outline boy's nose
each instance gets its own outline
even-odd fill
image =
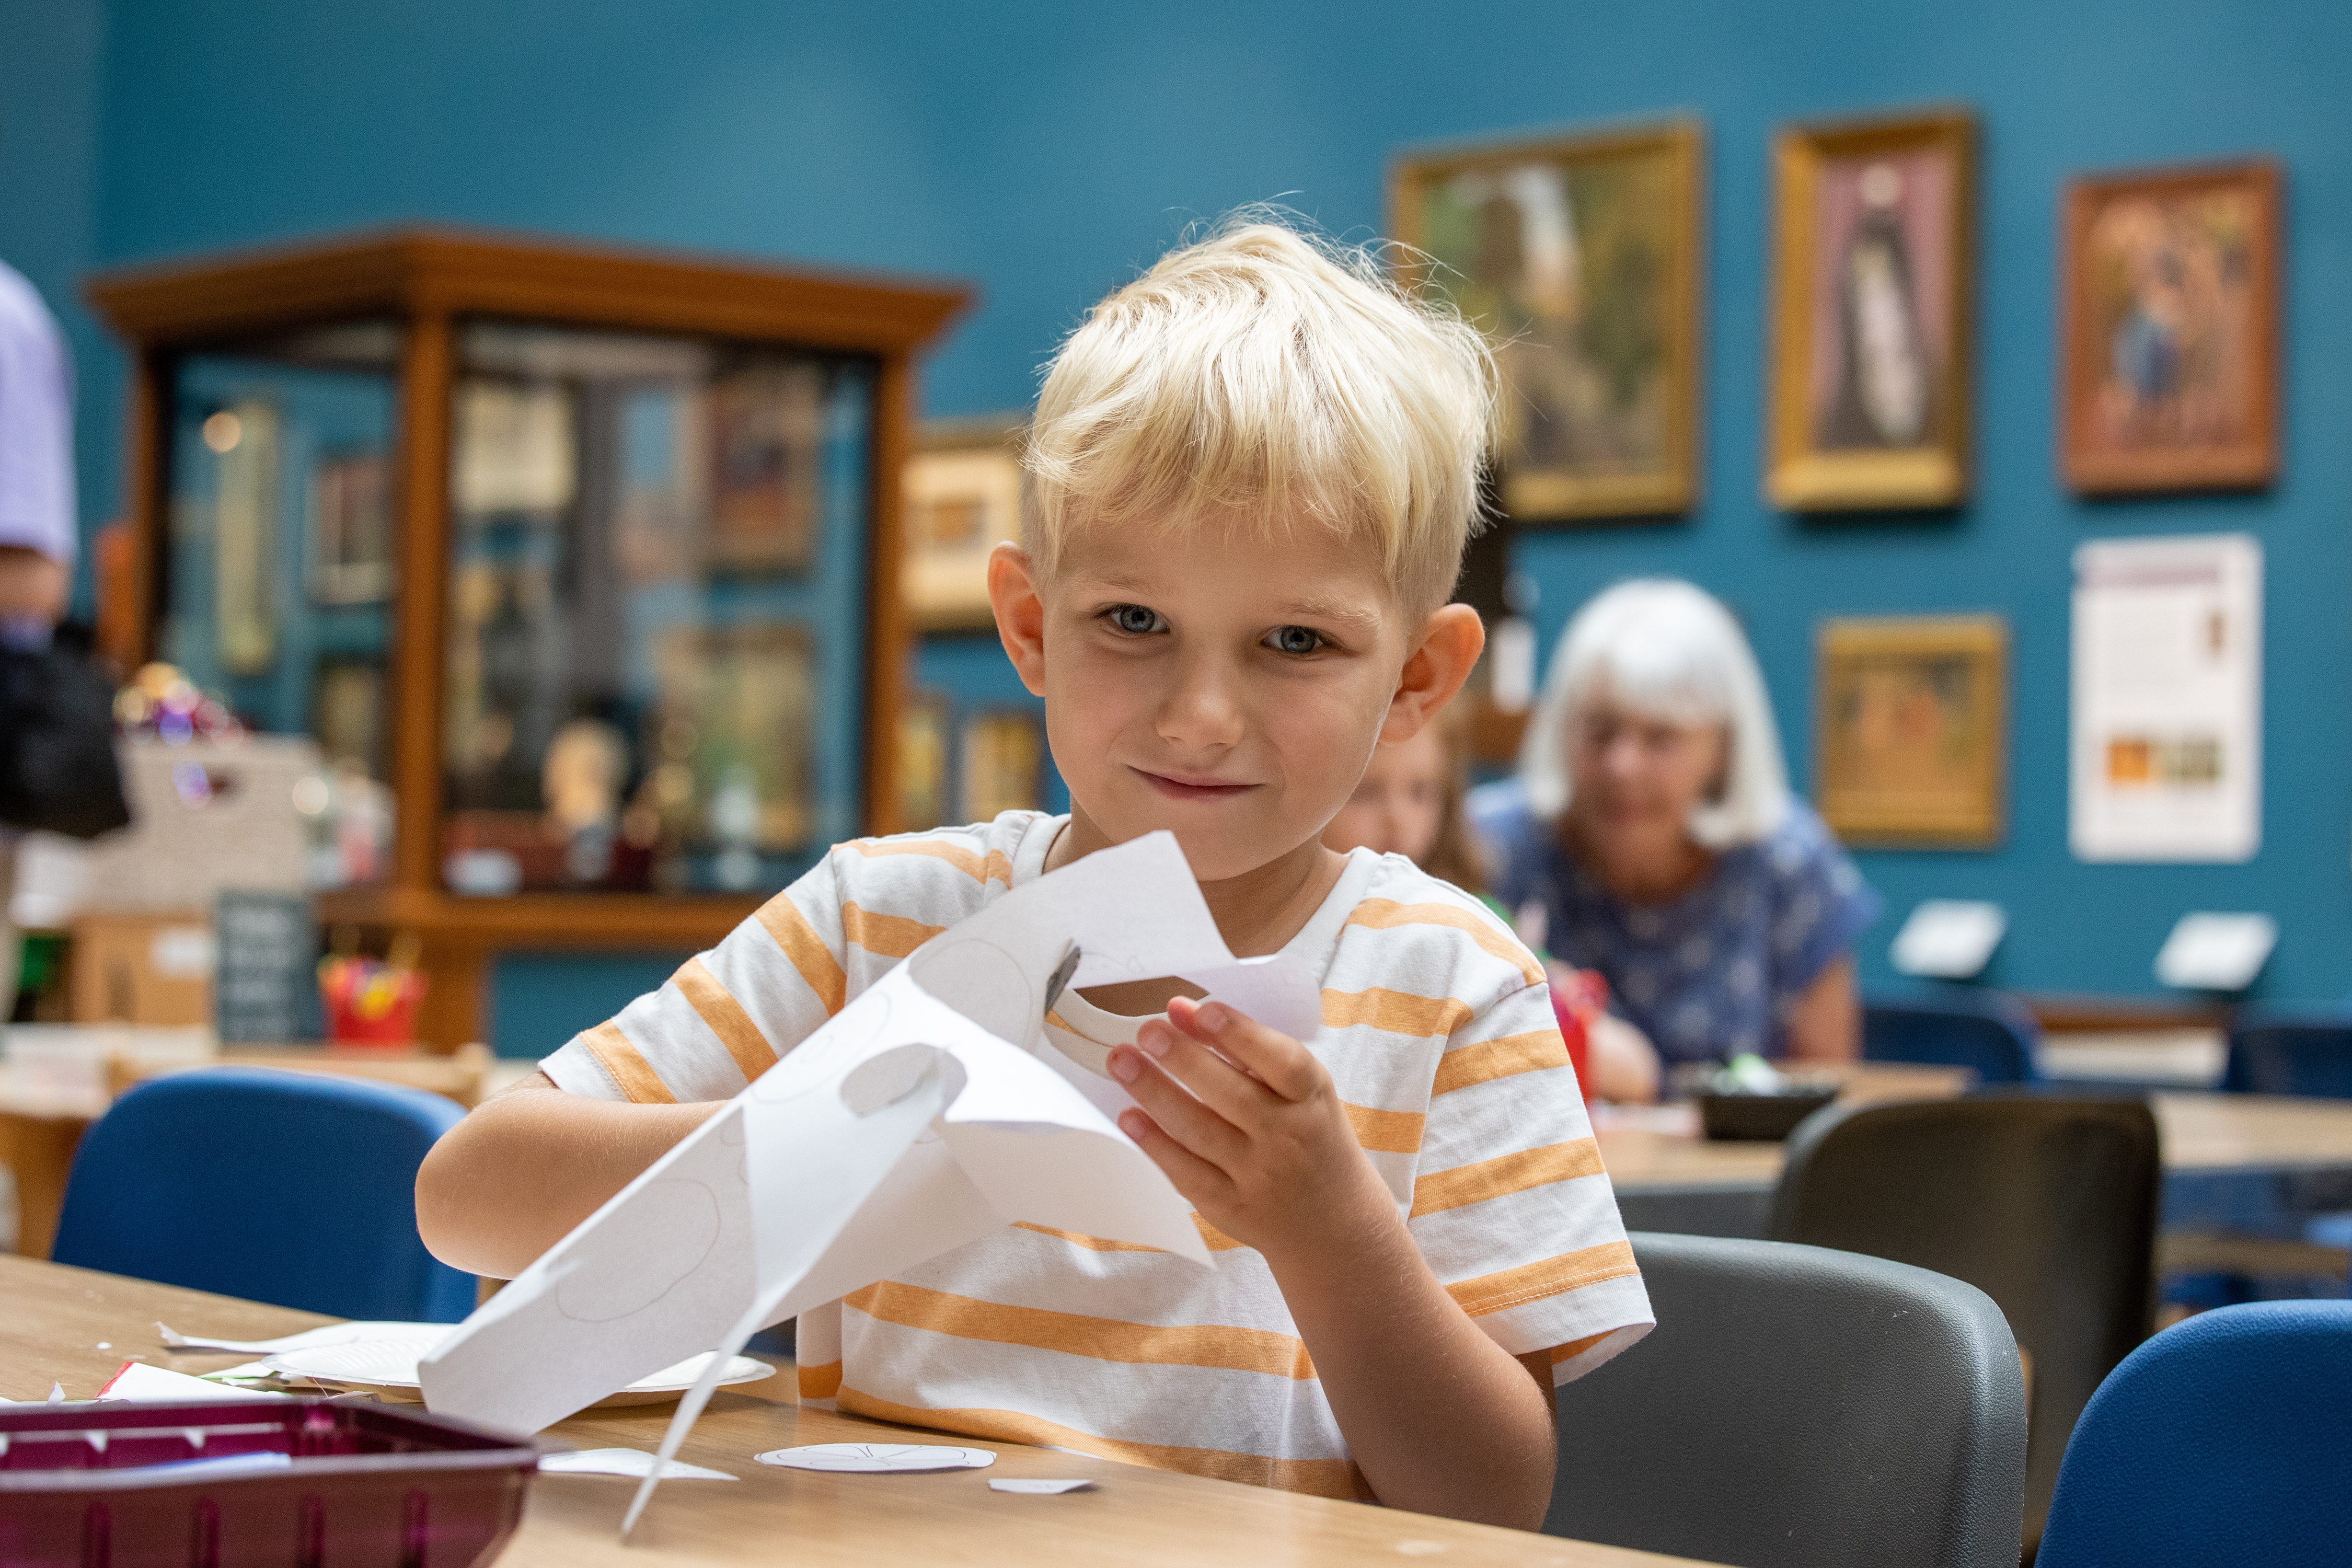
[[[1156,728],[1162,738],[1171,742],[1194,747],[1229,747],[1240,742],[1246,729],[1244,709],[1234,686],[1230,672],[1216,667],[1213,661],[1202,660],[1180,670],[1177,684],[1161,705]]]

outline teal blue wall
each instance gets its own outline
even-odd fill
[[[619,4],[616,0],[424,0],[371,8],[268,0],[87,5],[5,0],[0,85],[62,114],[60,161],[83,174],[44,185],[61,235],[82,225],[89,256],[107,263],[401,218],[432,218],[974,278],[986,298],[929,367],[928,406],[942,416],[1018,406],[1060,332],[1197,216],[1284,195],[1337,232],[1369,234],[1381,222],[1382,167],[1395,149],[1423,141],[1683,110],[1702,116],[1711,137],[1706,501],[1686,523],[1531,538],[1519,559],[1542,583],[1546,636],[1592,589],[1632,572],[1682,573],[1727,595],[1752,627],[1803,780],[1813,624],[1826,614],[1999,609],[2014,626],[2016,697],[2010,839],[1997,852],[1862,857],[1894,911],[1932,893],[1995,897],[2014,915],[2000,978],[2038,990],[2147,991],[2159,938],[2186,908],[2270,910],[2286,927],[2266,994],[2335,997],[2352,978],[2352,8],[2336,0],[2008,0],[1966,6],[1838,0],[1340,6],[1198,0],[1186,5]],[[1946,99],[1974,103],[1984,122],[1976,496],[1957,517],[1820,525],[1778,516],[1759,500],[1769,136],[1785,120]],[[2285,473],[2267,496],[2087,506],[2065,499],[2052,471],[2052,280],[2058,190],[2070,172],[2259,151],[2283,158],[2289,186]],[[2083,867],[2064,846],[2067,558],[2086,537],[2225,528],[2252,531],[2269,551],[2264,848],[2244,868]],[[26,157],[0,103],[0,196],[26,188]],[[48,244],[42,217],[0,211],[0,250]],[[91,429],[88,462],[103,477],[115,467],[111,417]],[[1879,974],[1891,920],[1866,940],[1865,965]],[[119,398],[118,373],[100,362],[90,378]],[[20,36],[55,55],[28,67]]]

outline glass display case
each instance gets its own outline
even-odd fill
[[[482,965],[499,950],[588,945],[680,949],[709,942],[843,838],[897,826],[896,741],[906,647],[898,510],[916,355],[962,305],[962,290],[417,231],[121,272],[96,279],[90,297],[139,355],[131,434],[134,586],[149,608],[126,659],[166,658],[260,732],[310,735],[320,748],[333,810],[381,825],[314,878],[327,920],[422,937],[434,987],[420,1034],[439,1045],[478,1037]]]

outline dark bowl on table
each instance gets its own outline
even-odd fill
[[[1835,1100],[1838,1089],[1808,1086],[1772,1092],[1702,1092],[1696,1097],[1704,1136],[1710,1141],[1748,1141],[1777,1142],[1786,1139],[1808,1116]]]

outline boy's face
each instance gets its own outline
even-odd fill
[[[1048,737],[1078,817],[1111,844],[1163,827],[1175,833],[1197,879],[1210,882],[1248,873],[1314,839],[1350,797],[1377,739],[1409,737],[1461,682],[1482,640],[1474,613],[1455,605],[1409,626],[1379,566],[1360,546],[1309,527],[1285,542],[1209,530],[1171,537],[1143,531],[1082,527],[1066,541],[1050,581],[1034,581],[1025,556],[1003,546],[991,576],[1006,643],[1031,689],[1045,697]]]

